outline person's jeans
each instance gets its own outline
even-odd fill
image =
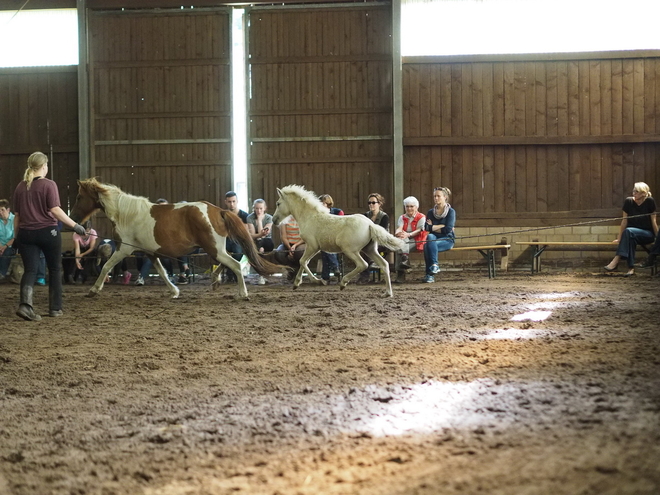
[[[243,253],[240,244],[228,238],[226,240],[226,250],[228,254],[238,261],[242,260]],[[235,281],[237,280],[236,276],[233,271],[231,271],[227,266],[227,276],[230,281]]]
[[[21,303],[32,305],[31,296],[33,287],[36,281],[40,263],[41,252],[43,251],[49,274],[49,310],[57,311],[62,309],[62,281],[61,236],[58,227],[54,226],[42,229],[32,230],[20,229],[18,235],[19,250],[24,266],[24,274],[21,280]],[[30,295],[30,301],[23,295]]]
[[[3,277],[7,275],[9,264],[10,266],[11,258],[15,253],[14,247],[7,247],[3,253],[0,257],[0,273]]]
[[[322,252],[322,280],[329,280],[331,271],[338,277],[338,256],[334,253],[330,253]]]
[[[433,275],[430,270],[431,266],[438,263],[437,256],[439,252],[450,250],[454,245],[454,239],[432,233],[429,233],[425,244],[424,245],[424,254],[426,270],[426,275]]]
[[[627,259],[627,264],[629,268],[634,268],[636,247],[639,244],[645,245],[653,242],[655,237],[652,231],[631,227],[624,230],[618,245],[616,254]]]

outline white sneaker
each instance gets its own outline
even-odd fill
[[[144,283],[144,278],[140,275],[139,275],[135,283],[136,286],[143,286],[145,282]]]
[[[267,283],[266,279],[262,276],[259,276],[257,283],[259,285],[265,285]]]

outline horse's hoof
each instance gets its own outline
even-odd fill
[[[293,286],[293,290],[299,289],[297,288],[300,286],[295,285]]]
[[[344,290],[346,287],[346,285],[340,285],[340,290]]]
[[[96,291],[90,290],[86,295],[86,297],[91,298],[98,296],[100,294]]]
[[[328,285],[328,281],[323,279],[321,279],[320,282],[321,285],[326,286]]]

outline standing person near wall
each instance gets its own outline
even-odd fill
[[[658,233],[658,226],[655,215],[656,205],[648,185],[643,182],[636,182],[633,187],[632,196],[625,199],[623,206],[623,219],[620,226],[619,236],[613,242],[618,244],[616,255],[609,264],[604,267],[605,271],[610,272],[615,271],[621,259],[626,259],[629,270],[625,276],[634,275],[635,252],[637,244],[643,245],[652,243]]]
[[[14,245],[14,214],[10,212],[9,201],[5,199],[0,199],[0,281],[6,278],[11,258],[15,253]]]
[[[28,158],[24,178],[17,186],[14,193],[14,228],[19,251],[24,265],[24,272],[20,286],[20,303],[16,314],[23,319],[31,321],[38,321],[42,318],[33,309],[33,288],[36,280],[40,251],[44,253],[50,277],[49,290],[49,317],[59,317],[62,313],[61,235],[58,226],[58,219],[65,226],[71,228],[80,235],[85,235],[84,227],[76,223],[61,209],[58,188],[55,182],[46,178],[48,171],[48,160],[46,155],[40,152],[35,152]]]
[[[437,256],[439,252],[447,251],[453,248],[455,240],[454,229],[456,218],[456,213],[449,203],[451,192],[447,187],[438,187],[433,190],[434,207],[427,212],[426,219],[426,230],[428,234],[426,242],[424,246],[424,254],[426,270],[426,274],[423,280],[426,284],[435,282],[434,275],[440,272]]]

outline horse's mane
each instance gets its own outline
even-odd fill
[[[123,191],[115,185],[102,183],[95,178],[91,178],[80,181],[80,186],[86,189],[91,193],[98,196],[100,202],[109,218],[119,224],[123,224],[138,215],[147,213],[153,204],[146,198],[132,195]]]
[[[302,185],[287,185],[281,189],[282,194],[287,195],[292,195],[302,202],[307,204],[316,210],[321,213],[328,213],[328,211],[314,192],[306,190]]]

